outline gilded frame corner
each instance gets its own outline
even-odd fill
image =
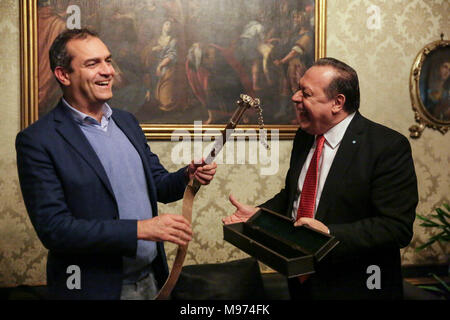
[[[450,41],[441,39],[428,44],[420,50],[415,59],[411,69],[409,86],[410,90],[410,96],[415,120],[417,124],[412,125],[409,129],[411,138],[419,138],[426,127],[434,129],[444,134],[447,132],[450,126],[450,119],[436,116],[430,108],[428,104],[424,99],[425,94],[424,91],[424,81],[428,82],[428,78],[423,79],[428,76],[428,72],[425,76],[424,68],[425,64],[431,55],[441,50],[450,50]],[[447,105],[447,113],[449,113],[449,108]]]

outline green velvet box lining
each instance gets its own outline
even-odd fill
[[[254,218],[248,221],[247,224],[256,229],[269,234],[273,237],[279,240],[290,244],[292,248],[297,248],[307,254],[315,254],[329,241],[329,237],[318,232],[303,226],[299,227],[294,227],[293,222],[287,219],[283,219],[279,216],[272,214],[266,210],[261,210]]]

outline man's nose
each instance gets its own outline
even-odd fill
[[[105,62],[104,61],[101,65],[100,73],[105,76],[114,76],[115,72],[115,70],[111,63]]]
[[[303,96],[301,90],[297,90],[299,91],[295,92],[291,99],[292,99],[293,102],[298,103],[302,102]]]

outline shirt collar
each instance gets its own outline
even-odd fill
[[[81,124],[86,123],[84,122],[99,124],[97,120],[90,116],[78,110],[73,107],[63,98],[62,97],[62,101],[65,106],[68,107],[71,114],[75,121]],[[103,117],[105,117],[108,122],[112,114],[112,110],[108,104],[106,103],[105,102],[102,108],[103,113]]]
[[[340,122],[325,133],[324,136],[326,140],[326,143],[333,149],[335,149],[340,143],[349,125],[355,114],[355,112],[354,112],[350,114]]]

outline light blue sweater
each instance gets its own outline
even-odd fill
[[[116,124],[111,117],[105,132],[94,125],[85,122],[80,123],[80,127],[101,161],[112,187],[117,203],[119,210],[120,219],[133,219],[137,220],[148,219],[152,217],[152,212],[144,170],[141,159],[135,148],[126,136]],[[146,276],[151,263],[157,254],[156,243],[150,241],[138,240],[137,249],[137,253],[135,258],[124,257],[124,283],[132,283]]]

